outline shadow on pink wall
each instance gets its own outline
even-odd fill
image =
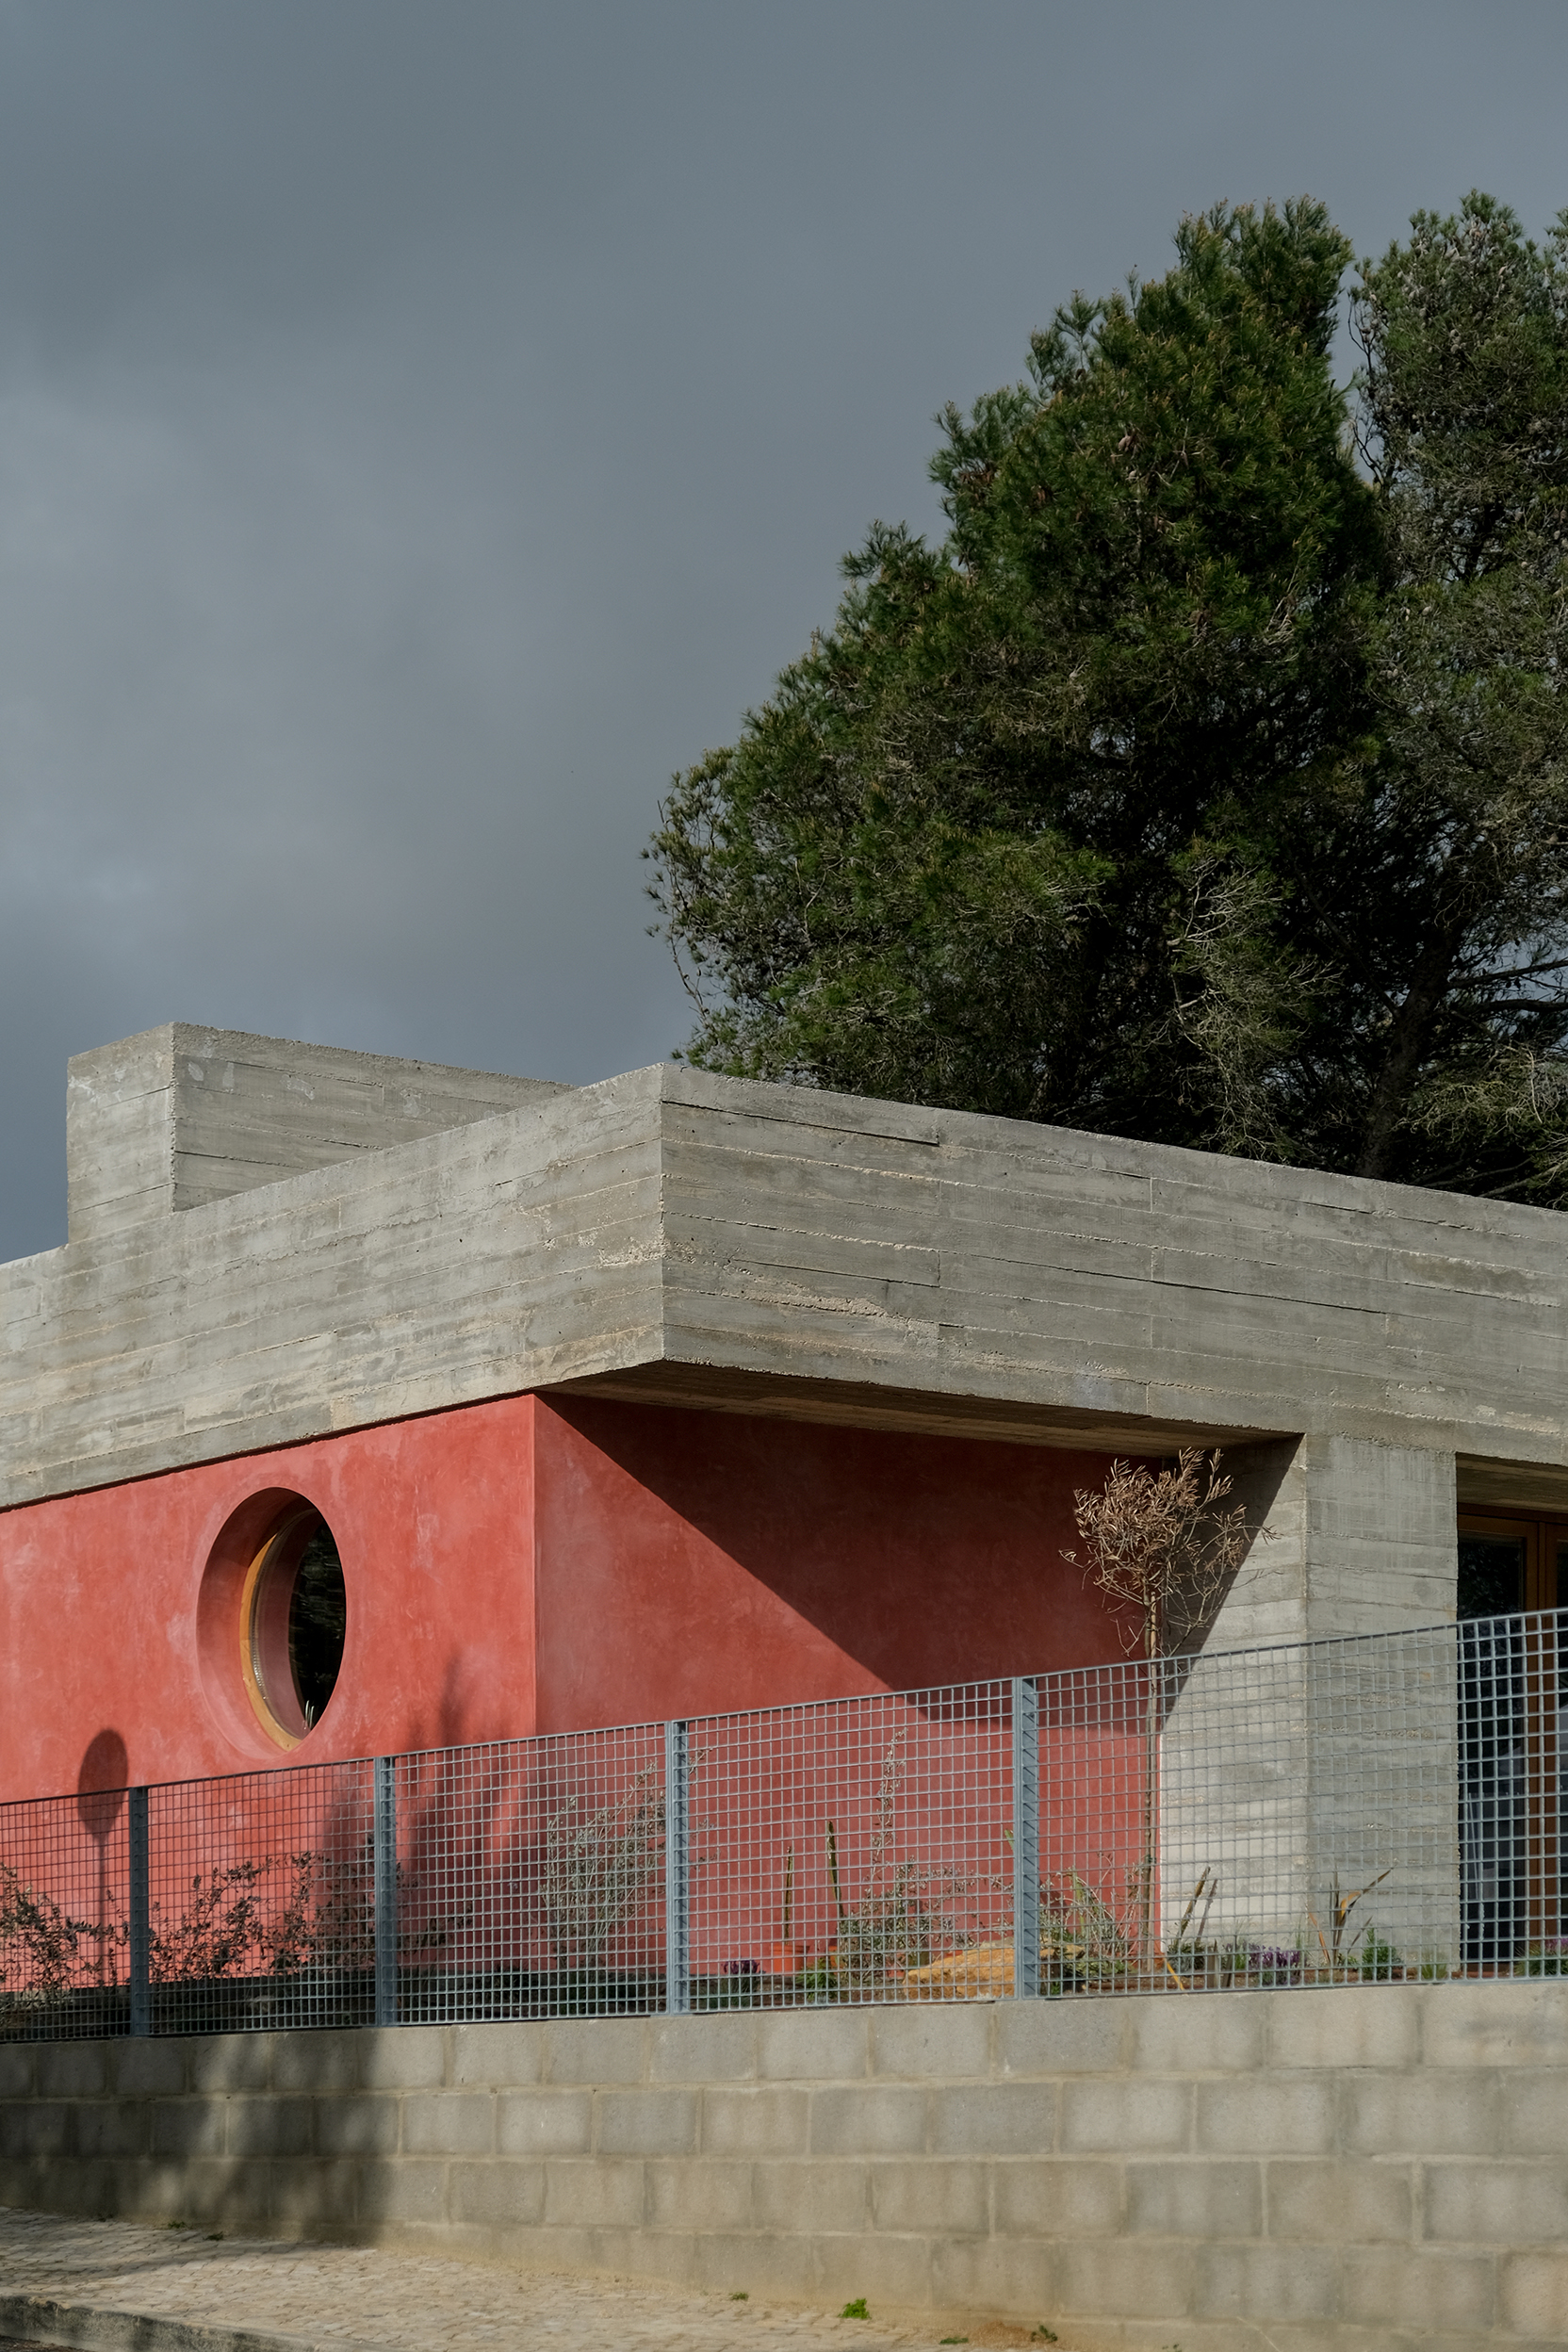
[[[1102,1662],[1122,1654],[1117,1625],[1061,1551],[1073,1544],[1072,1492],[1103,1481],[1106,1457],[1008,1445],[575,1398],[538,1400],[536,1447],[538,1727],[547,1729],[736,1708]]]

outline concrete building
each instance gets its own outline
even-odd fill
[[[1069,1563],[1073,1489],[1098,1484],[1111,1457],[1220,1445],[1262,1538],[1219,1614],[1211,1647],[1435,1623],[1455,1613],[1459,1528],[1490,1606],[1555,1606],[1560,1536],[1568,1544],[1568,1282],[1558,1217],[1530,1209],[1001,1120],[651,1069],[578,1089],[172,1024],[71,1063],[67,1244],[0,1268],[0,1792],[6,1798],[634,1720],[1088,1663],[1120,1655],[1119,1629]]]

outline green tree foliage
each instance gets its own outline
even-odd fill
[[[1490,1189],[1568,1184],[1568,921],[1561,677],[1568,399],[1564,226],[1538,252],[1505,209],[1474,197],[1457,221],[1421,218],[1352,295],[1365,362],[1356,428],[1329,360],[1348,251],[1320,205],[1222,209],[1183,224],[1169,275],[1097,303],[1076,297],[1033,342],[1029,381],[943,416],[946,442],[932,464],[950,525],[939,547],[879,524],[853,558],[838,616],[730,745],[676,779],[655,838],[656,896],[701,1013],[687,1054],[700,1067]]]

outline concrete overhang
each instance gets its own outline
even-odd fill
[[[1562,1221],[1547,1212],[1016,1122],[719,1079],[666,1064],[578,1090],[241,1039],[231,1100],[245,1102],[243,1136],[225,1125],[221,1033],[165,1031],[104,1052],[129,1078],[73,1094],[74,1237],[61,1249],[0,1268],[0,1506],[531,1389],[564,1388],[690,1406],[1122,1450],[1328,1432],[1568,1475]],[[115,1133],[141,1156],[126,1174]]]

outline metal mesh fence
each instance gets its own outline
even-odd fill
[[[56,2037],[576,2015],[1563,1973],[1568,1968],[1559,1751],[1564,1741],[1563,1612],[1069,1672],[0,1805],[0,2037]]]

